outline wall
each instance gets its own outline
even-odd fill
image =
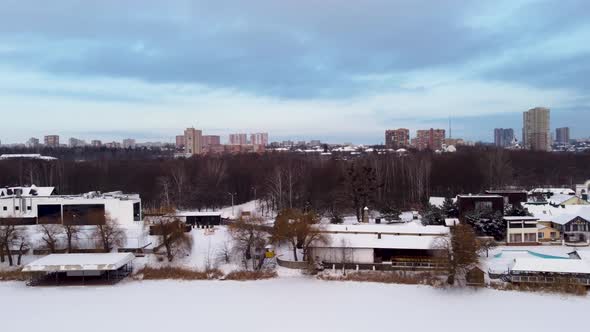
[[[353,248],[312,248],[311,253],[316,261],[322,261],[332,263],[341,263],[343,262],[350,263],[369,264],[374,263],[374,250],[369,248]]]

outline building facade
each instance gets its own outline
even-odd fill
[[[202,153],[202,131],[194,128],[187,128],[184,133],[185,149],[185,153],[189,155],[197,155]]]
[[[386,130],[385,135],[385,142],[386,148],[391,149],[396,149],[408,147],[410,143],[410,134],[409,129],[403,128],[392,130]]]
[[[570,140],[570,131],[569,127],[563,127],[561,128],[557,128],[555,137],[556,143],[567,145],[565,144],[569,144]]]
[[[248,138],[246,133],[238,133],[236,134],[230,134],[229,137],[229,144],[232,145],[244,145],[248,144]]]
[[[548,108],[540,107],[536,107],[523,113],[523,146],[528,149],[540,151],[549,151],[551,143],[550,130],[550,111]]]
[[[39,146],[40,144],[40,143],[39,139],[32,137],[26,142],[26,146],[30,148],[34,148]]]
[[[415,147],[420,150],[430,149],[433,150],[438,150],[442,149],[442,147],[445,141],[445,129],[432,129],[427,130],[418,130],[417,133],[415,143]]]
[[[203,147],[216,146],[221,144],[220,136],[216,135],[203,135],[202,137],[203,143]]]
[[[59,147],[60,145],[60,139],[58,135],[48,135],[44,137],[44,142],[45,146],[50,147]]]
[[[495,146],[500,147],[506,147],[510,146],[514,139],[514,130],[510,128],[495,128],[494,131],[494,142]]]
[[[254,133],[250,135],[250,144],[257,145],[267,146],[269,142],[268,139],[268,133]]]
[[[102,145],[102,141],[98,140],[92,140],[91,142],[91,146],[94,147],[101,147]]]

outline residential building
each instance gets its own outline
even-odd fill
[[[444,140],[444,144],[447,146],[451,146],[451,145],[456,147],[457,146],[464,145],[466,144],[464,140],[461,138],[447,138]]]
[[[555,137],[556,143],[562,144],[566,145],[570,143],[570,131],[569,127],[563,127],[561,128],[557,128]]]
[[[139,195],[116,192],[106,193],[92,192],[80,195],[54,195],[54,187],[12,187],[0,189],[0,221],[8,219],[21,225],[52,224],[79,225],[94,225],[104,223],[107,215],[116,220],[121,224],[134,224],[142,221],[141,202]]]
[[[309,145],[313,147],[322,145],[321,141],[319,140],[311,140],[309,144]]]
[[[473,211],[480,210],[490,210],[494,212],[500,212],[503,216],[504,210],[504,197],[499,195],[457,195],[457,203],[459,211],[459,219],[463,221],[466,214]]]
[[[229,144],[232,145],[244,145],[248,144],[248,140],[247,135],[246,133],[239,133],[235,134],[230,134],[229,137]]]
[[[91,142],[91,146],[94,147],[102,147],[102,141],[98,140],[92,140]]]
[[[495,146],[500,147],[507,147],[511,145],[514,140],[515,136],[514,135],[514,130],[511,128],[495,128],[494,131],[494,142]]]
[[[491,195],[498,195],[504,197],[504,206],[510,206],[508,205],[517,206],[522,206],[522,204],[526,203],[528,199],[528,192],[523,190],[488,190],[484,193]]]
[[[506,240],[507,244],[536,244],[538,241],[538,218],[527,216],[505,216],[504,221],[506,222],[507,230]]]
[[[178,149],[183,149],[185,146],[185,136],[183,135],[177,135],[175,139],[175,147]]]
[[[71,137],[68,142],[69,147],[73,148],[78,147],[82,147],[86,145],[86,142],[83,140],[82,140],[75,138]]]
[[[551,143],[550,140],[550,110],[547,108],[541,107],[537,107],[523,113],[523,146],[528,149],[540,151],[549,151]]]
[[[432,128],[428,130],[418,130],[416,137],[416,143],[415,147],[420,150],[430,149],[433,150],[441,150],[445,140],[445,129],[434,129]]]
[[[515,258],[508,271],[508,278],[511,282],[518,283],[522,283],[549,284],[553,285],[558,284],[575,284],[590,287],[590,261],[583,255],[583,259],[554,259],[532,258],[519,257]]]
[[[269,142],[268,139],[268,133],[254,133],[250,135],[250,144],[256,145],[260,145],[267,146]]]
[[[194,128],[187,128],[184,133],[185,139],[185,153],[188,155],[197,155],[202,153],[202,131]]]
[[[221,143],[220,136],[216,135],[204,135],[202,136],[203,146],[205,148],[210,146],[214,146],[221,145]]]
[[[114,142],[108,142],[104,144],[105,147],[111,149],[119,149],[121,148],[121,144],[122,143],[113,141]]]
[[[124,139],[122,143],[123,148],[128,149],[134,148],[136,147],[136,143],[135,139],[127,138],[129,139]]]
[[[50,147],[59,147],[60,145],[60,139],[58,135],[48,135],[44,137],[44,142],[45,146]]]
[[[409,146],[410,142],[410,134],[409,129],[403,128],[392,130],[385,130],[385,142],[386,148],[390,149],[394,149],[405,148]]]
[[[26,145],[27,147],[32,148],[38,147],[40,144],[40,143],[39,139],[32,137],[31,139],[30,137],[28,141],[27,139]]]

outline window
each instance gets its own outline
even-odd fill
[[[75,204],[70,205],[63,205],[63,223],[66,225],[100,225],[105,223],[105,209],[104,204]]]
[[[479,201],[475,202],[475,209],[477,210],[481,210],[492,209],[493,206],[491,201]]]
[[[545,238],[544,237],[544,233],[540,232],[538,234],[538,238],[541,239]]]
[[[521,243],[522,241],[522,235],[520,234],[510,234],[510,242],[513,243]]]
[[[7,211],[7,207],[5,205],[3,208],[3,211]]]
[[[551,239],[554,240],[555,240],[557,236],[556,232],[551,232],[550,235]]]
[[[536,233],[526,233],[528,234],[524,234],[524,242],[536,242]]]
[[[30,211],[32,210],[32,207],[31,206],[27,206],[27,210]]]
[[[19,206],[15,206],[15,211],[19,211],[20,209],[20,207]]]

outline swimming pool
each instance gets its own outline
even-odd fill
[[[495,255],[494,254],[494,258],[500,258],[502,257],[504,253],[511,254],[527,254],[536,257],[546,259],[569,259],[569,257],[554,256],[552,255],[543,254],[528,250],[501,250],[503,251],[499,253]]]

